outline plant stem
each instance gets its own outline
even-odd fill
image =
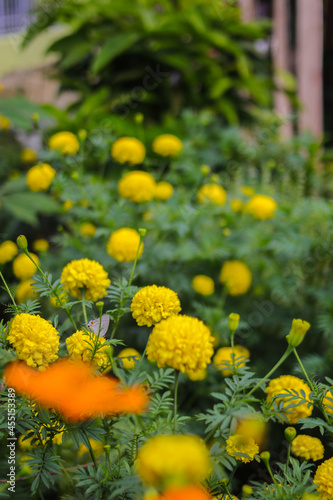
[[[286,474],[288,469],[290,457],[291,446],[291,443],[288,443],[287,455],[285,467],[285,472]]]
[[[256,385],[248,394],[247,396],[249,396],[262,385],[264,381],[268,379],[277,369],[285,360],[291,353],[293,349],[289,344],[285,352],[281,357],[280,359],[274,366]]]
[[[14,306],[17,307],[17,305],[13,296],[8,286],[2,273],[0,271],[0,275],[4,284],[6,290],[12,301]]]
[[[174,391],[174,434],[176,434],[177,428],[177,401],[178,391],[179,375],[179,371],[175,370],[175,374]]]
[[[293,348],[293,351],[296,358],[299,364],[304,376],[306,379],[313,393],[315,393],[315,389],[308,375],[300,358],[296,350],[296,348]]]
[[[82,296],[81,299],[82,309],[85,323],[88,323],[87,313],[86,308],[86,306],[84,302],[85,296],[85,291],[83,288],[81,295]]]
[[[94,453],[91,446],[87,433],[85,429],[82,429],[82,431],[86,438],[88,446],[88,449],[91,457],[94,464],[95,469],[97,469],[97,464],[96,459],[94,455]]]

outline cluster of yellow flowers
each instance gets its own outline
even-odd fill
[[[44,163],[37,165],[30,168],[27,173],[26,177],[26,181],[28,186],[31,191],[36,192],[41,191],[45,191],[49,188],[56,173],[55,169],[53,169],[49,164]]]
[[[67,264],[63,270],[61,276],[61,280],[64,284],[64,288],[74,297],[81,299],[83,296],[83,291],[86,300],[97,301],[102,298],[107,294],[106,288],[107,289],[111,282],[108,278],[108,276],[102,265],[95,261],[84,258],[78,260],[74,260]]]
[[[107,252],[115,259],[120,262],[129,262],[134,261],[137,253],[138,252],[138,258],[140,258],[142,254],[144,246],[143,241],[140,246],[139,253],[138,250],[140,241],[140,234],[134,229],[124,227],[126,228],[121,228],[115,231],[111,234],[107,244]]]
[[[58,357],[57,355],[59,347],[59,335],[56,329],[47,321],[42,318],[38,315],[33,315],[22,313],[15,316],[10,325],[7,341],[13,346],[19,359],[23,360],[30,366],[42,369],[48,366],[48,364],[54,362]]]

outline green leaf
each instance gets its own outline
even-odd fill
[[[93,62],[92,67],[92,71],[95,75],[97,73],[108,64],[117,56],[129,48],[140,39],[140,33],[124,33],[122,34],[116,35],[109,39],[103,47]]]
[[[71,47],[69,52],[68,53],[64,58],[61,63],[61,66],[66,69],[67,69],[77,64],[89,54],[91,50],[91,42],[83,41],[79,43],[78,43],[73,47]]]

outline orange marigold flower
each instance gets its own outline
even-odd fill
[[[205,490],[198,486],[191,485],[189,486],[178,487],[176,488],[174,487],[169,489],[157,499],[159,500],[212,500],[212,497]]]

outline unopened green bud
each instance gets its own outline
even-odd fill
[[[78,137],[81,142],[83,142],[87,137],[87,131],[84,129],[80,129],[78,132]]]
[[[242,492],[244,496],[250,496],[253,492],[253,488],[249,485],[245,484],[242,488]]]
[[[20,249],[24,251],[25,249],[26,251],[28,247],[28,243],[26,237],[23,235],[21,235],[17,237],[17,244]]]
[[[106,452],[110,451],[111,447],[110,445],[104,445],[103,447],[105,451],[108,451]]]
[[[134,117],[136,123],[138,124],[142,124],[142,123],[144,119],[144,115],[141,113],[136,113]]]
[[[289,345],[294,348],[298,346],[302,341],[306,332],[308,331],[311,325],[306,321],[299,319],[293,319],[291,328],[290,332],[286,337]]]
[[[139,228],[138,231],[139,235],[143,238],[146,234],[147,233],[147,229],[143,228]]]
[[[284,432],[285,437],[288,442],[291,443],[295,438],[297,434],[297,432],[295,428],[293,427],[287,427]]]
[[[261,460],[267,465],[269,464],[270,457],[270,453],[267,451],[263,452],[260,455]]]
[[[105,303],[101,301],[97,301],[99,302],[96,302],[96,305],[99,311],[100,315],[101,315],[103,310],[104,304]]]
[[[236,313],[233,313],[229,314],[229,320],[228,324],[230,332],[234,333],[238,326],[240,318],[240,315]]]

